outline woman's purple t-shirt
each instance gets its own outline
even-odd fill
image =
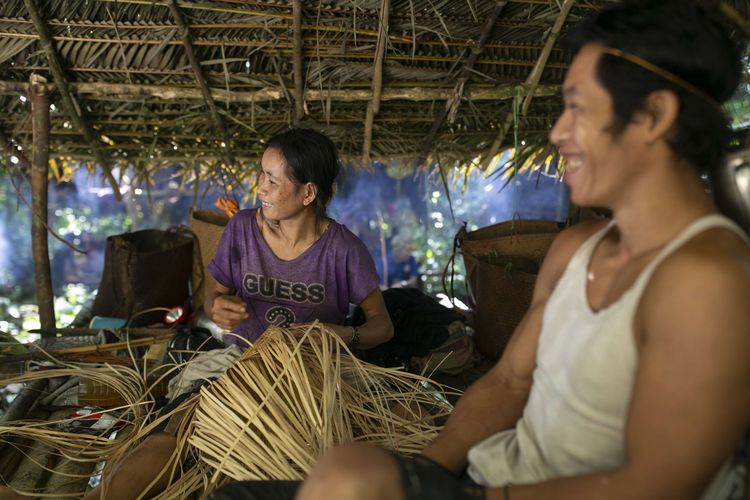
[[[299,257],[289,261],[280,260],[270,249],[260,233],[256,218],[256,209],[245,209],[232,216],[224,231],[215,254],[207,268],[218,283],[237,292],[246,303],[249,316],[233,332],[253,342],[272,324],[280,326],[317,320],[328,323],[342,324],[348,312],[350,303],[358,305],[378,286],[379,281],[373,260],[362,242],[343,225],[332,220],[321,237]],[[242,342],[231,334],[224,339],[229,344]]]

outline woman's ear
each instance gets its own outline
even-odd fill
[[[651,141],[662,139],[670,134],[677,119],[680,105],[679,98],[675,92],[666,90],[662,90],[653,92],[647,96],[646,100],[644,113],[647,121],[646,135]]]
[[[314,202],[317,195],[317,186],[311,182],[307,182],[303,187],[303,205],[307,206]]]

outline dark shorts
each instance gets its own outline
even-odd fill
[[[478,485],[466,474],[459,477],[435,462],[423,456],[404,457],[392,452],[391,455],[398,464],[400,479],[405,498],[409,500],[484,500],[484,488]]]
[[[484,488],[476,484],[467,476],[457,477],[443,467],[428,459],[420,456],[408,458],[391,453],[398,466],[401,485],[407,500],[484,500]],[[302,481],[238,481],[226,485],[214,491],[208,498],[215,500],[293,500]]]

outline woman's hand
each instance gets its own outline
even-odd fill
[[[213,303],[209,315],[212,320],[220,327],[227,330],[232,330],[237,327],[240,323],[249,317],[246,304],[239,296],[228,295],[218,295],[213,299]]]

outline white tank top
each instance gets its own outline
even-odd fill
[[[721,227],[739,234],[750,244],[744,232],[730,220],[720,215],[709,215],[696,220],[665,246],[640,274],[632,286],[614,303],[596,312],[592,311],[587,301],[586,280],[588,265],[595,247],[611,227],[612,223],[586,240],[574,254],[545,306],[531,391],[522,417],[515,428],[495,434],[469,450],[469,476],[479,484],[496,487],[506,484],[523,484],[617,468],[625,463],[625,426],[638,359],[632,324],[641,296],[653,273],[663,260],[696,235],[710,228]],[[721,498],[721,493],[712,489],[728,483],[729,468],[726,464],[703,498]]]

